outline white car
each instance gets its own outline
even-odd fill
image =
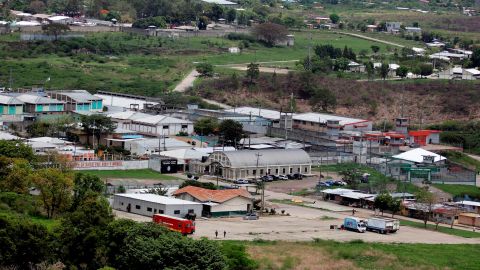
[[[278,179],[281,180],[288,180],[288,177],[284,175],[278,175]]]
[[[239,180],[235,180],[234,183],[237,184],[249,184],[249,182],[247,180],[243,179],[237,179]]]

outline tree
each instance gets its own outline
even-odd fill
[[[219,124],[216,118],[202,118],[195,122],[194,129],[194,130],[197,134],[204,135],[216,134],[218,132]]]
[[[402,78],[402,79],[406,77],[407,77],[409,71],[407,67],[405,66],[400,66],[396,71],[396,75]]]
[[[365,64],[365,68],[367,73],[368,79],[371,80],[374,76],[375,73],[374,64],[370,61]]]
[[[419,65],[420,75],[423,77],[431,75],[433,71],[433,66],[430,64],[426,64],[424,63]]]
[[[61,245],[60,254],[63,262],[67,263],[67,265],[73,265],[77,268],[92,269],[97,269],[105,265],[108,258],[106,250],[109,243],[105,238],[106,231],[108,224],[113,221],[113,217],[110,206],[105,198],[101,197],[90,197],[81,203],[75,211],[67,214],[62,218],[58,231],[59,241]]]
[[[480,67],[480,47],[474,49],[471,58],[471,63],[470,67],[474,68],[475,67]]]
[[[208,14],[209,18],[210,18],[215,21],[218,21],[218,19],[223,18],[225,15],[224,8],[221,6],[217,4],[214,4],[211,8],[211,10]]]
[[[379,52],[380,48],[380,47],[376,45],[372,45],[371,48],[372,52],[375,54],[377,54]]]
[[[204,16],[201,16],[199,19],[198,25],[197,25],[200,31],[201,30],[206,30],[207,28],[208,23],[209,21],[208,17]]]
[[[335,60],[335,64],[334,66],[335,70],[339,71],[343,71],[347,70],[350,62],[350,60],[346,58],[342,57]]]
[[[379,209],[381,212],[383,217],[384,210],[385,210],[389,209],[390,203],[391,205],[392,198],[390,194],[386,192],[382,192],[384,193],[381,193],[375,197],[374,204],[375,209]]]
[[[350,169],[346,169],[339,172],[339,175],[342,176],[342,180],[346,182],[350,187],[354,188],[358,185],[358,181],[360,177],[360,173],[358,169],[356,168],[348,168]]]
[[[392,218],[393,218],[395,214],[401,210],[401,201],[397,199],[393,199],[393,197],[388,206],[388,208],[392,213]]]
[[[33,266],[42,262],[49,260],[54,252],[51,248],[49,240],[51,239],[52,235],[44,226],[37,224],[33,224],[29,219],[19,218],[12,216],[7,218],[7,214],[0,216],[0,268],[5,269],[33,269]]]
[[[340,19],[339,15],[338,15],[334,13],[330,15],[330,20],[331,20],[333,24],[337,24],[338,23]]]
[[[270,23],[263,23],[254,26],[252,31],[257,40],[264,42],[267,46],[271,46],[270,47],[275,45],[279,42],[286,40],[288,32],[286,28],[283,26],[278,24]]]
[[[31,162],[35,160],[36,158],[33,151],[31,147],[24,143],[20,141],[14,141],[0,140],[0,156],[2,156],[12,158],[20,158],[25,159]]]
[[[89,198],[97,198],[105,189],[105,185],[99,177],[95,175],[80,173],[76,173],[74,179],[73,196],[73,200],[71,210],[75,211],[78,207],[80,205]]]
[[[313,87],[312,92],[313,93],[311,98],[309,101],[310,105],[312,106],[312,110],[318,112],[328,112],[330,108],[331,109],[335,108],[337,104],[336,96],[331,91],[326,88],[323,88]]]
[[[417,208],[421,211],[423,215],[425,229],[427,225],[428,220],[432,213],[432,208],[434,204],[436,201],[435,195],[429,191],[428,186],[421,188],[419,191],[415,193],[417,204],[418,202]]]
[[[69,26],[65,24],[55,23],[51,23],[42,26],[42,31],[47,35],[54,36],[54,40],[56,41],[58,40],[58,36],[70,31],[70,30]]]
[[[237,14],[235,9],[231,8],[232,9],[229,9],[226,16],[227,18],[226,17],[227,22],[231,23],[235,21]]]
[[[158,187],[154,187],[156,188],[151,188],[146,191],[145,193],[152,194],[154,194],[164,196],[168,193],[168,188]]]
[[[27,160],[23,159],[10,159],[9,164],[5,167],[6,171],[1,173],[5,176],[0,178],[0,191],[9,191],[11,192],[27,194],[31,186],[31,178],[32,168],[30,164]]]
[[[213,75],[214,68],[212,64],[208,63],[201,63],[196,66],[196,69],[199,74],[200,72],[200,76],[205,77],[212,77]]]
[[[30,3],[28,7],[27,11],[33,13],[33,14],[42,13],[45,11],[46,7],[45,3],[39,0],[35,0],[31,2]]]
[[[229,119],[222,121],[219,126],[219,133],[223,136],[223,140],[226,145],[229,145],[234,146],[242,137],[243,132],[243,128],[242,124],[236,121]]]
[[[150,26],[154,26],[158,28],[166,28],[167,26],[167,24],[164,17],[162,16],[155,16],[157,17],[152,17],[142,18],[135,21],[132,25],[132,27],[137,28],[145,29],[149,27]]]
[[[73,180],[71,174],[67,174],[57,169],[50,168],[46,169],[42,169],[38,170],[33,174],[32,179],[33,184],[40,192],[40,198],[43,204],[43,206],[47,214],[48,218],[51,218],[59,212],[65,210],[69,205],[71,198],[73,184]]]
[[[253,62],[247,66],[246,77],[249,79],[249,83],[250,85],[254,84],[254,80],[258,78],[260,74],[259,68],[259,64],[253,63]]]
[[[99,115],[96,114],[88,116],[81,116],[81,124],[84,130],[87,134],[87,144],[90,144],[89,141],[90,136],[94,135],[97,139],[97,148],[100,142],[100,136],[109,134],[114,131],[116,127],[115,123],[111,119],[111,118],[104,115]]]
[[[379,73],[381,78],[384,80],[387,78],[390,70],[389,65],[385,63],[382,63],[379,69]]]

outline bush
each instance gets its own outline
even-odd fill
[[[225,257],[229,270],[250,270],[257,269],[258,264],[248,256],[245,246],[241,244],[230,242],[224,242],[221,246],[222,253]]]
[[[248,34],[240,33],[230,33],[225,37],[230,40],[240,40],[247,41],[251,43],[253,43],[257,40],[254,37]]]

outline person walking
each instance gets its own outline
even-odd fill
[[[216,238],[218,238],[218,230],[216,230],[215,233]]]
[[[355,209],[352,209],[352,216],[354,216],[356,211]]]
[[[226,231],[224,229],[223,235],[224,233],[224,238],[226,238]]]

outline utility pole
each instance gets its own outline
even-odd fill
[[[312,45],[311,47],[312,39],[312,33],[310,32],[309,38],[308,53],[308,68],[310,72],[312,70],[311,63],[311,49]]]
[[[14,90],[12,89],[13,81],[12,74],[12,70],[10,67],[9,72],[9,91],[10,91]]]
[[[262,188],[261,199],[262,203],[261,208],[261,213],[265,212],[264,211],[265,201],[265,197],[264,193],[265,189],[265,184],[262,180],[261,182],[261,186]],[[259,166],[259,159],[262,155],[258,152],[254,155],[257,157],[256,164],[256,169],[254,177],[255,181],[258,183],[257,175]]]

